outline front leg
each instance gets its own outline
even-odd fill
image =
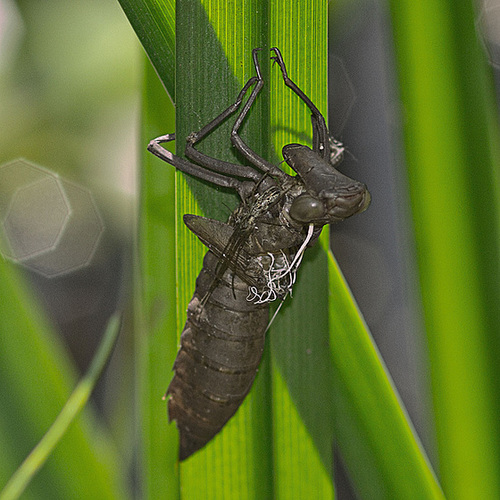
[[[262,174],[253,168],[246,166],[232,163],[210,157],[197,150],[194,145],[208,135],[236,111],[237,111],[250,87],[258,81],[257,77],[252,77],[246,83],[238,95],[236,101],[208,124],[206,125],[197,132],[193,132],[187,137],[186,142],[185,155],[192,160],[216,172],[223,174],[250,179],[256,182],[260,179]]]
[[[227,188],[233,189],[243,196],[248,192],[248,188],[247,183],[238,180],[234,178],[225,176],[190,162],[172,153],[160,145],[175,140],[175,134],[168,134],[156,138],[150,141],[147,149],[156,156],[173,166],[180,171],[219,186]]]
[[[309,98],[305,94],[288,76],[287,71],[281,52],[276,46],[270,49],[275,55],[271,59],[277,63],[281,70],[285,85],[291,89],[308,107],[312,113],[313,131],[313,150],[320,154],[324,159],[329,159],[330,155],[329,146],[329,135],[325,120],[322,114]]]

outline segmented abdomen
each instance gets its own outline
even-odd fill
[[[181,338],[181,346],[174,364],[175,374],[166,393],[171,396],[168,402],[169,421],[176,420],[180,435],[180,459],[183,460],[202,447],[216,435],[236,411],[249,391],[258,369],[264,348],[265,332],[268,322],[268,304],[257,305],[247,301],[248,285],[230,271],[226,272],[205,303],[200,303],[214,281],[218,258],[209,251],[204,258],[203,268],[196,282],[195,293],[188,306],[187,319]]]

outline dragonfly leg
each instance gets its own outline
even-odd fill
[[[330,148],[329,135],[325,120],[322,114],[309,98],[305,94],[288,76],[286,68],[281,52],[277,47],[270,48],[274,55],[270,58],[279,65],[282,73],[285,85],[291,89],[308,107],[312,114],[313,142],[313,150],[318,152],[323,157],[329,159],[330,155]]]
[[[219,186],[236,190],[239,194],[248,192],[248,188],[245,183],[237,179],[223,175],[193,163],[172,153],[163,147],[162,144],[175,140],[175,134],[168,134],[156,138],[150,141],[147,149],[156,156],[173,166],[180,171]]]
[[[249,79],[238,95],[236,101],[208,124],[198,131],[189,135],[186,140],[185,155],[192,160],[218,173],[250,179],[256,182],[261,178],[262,174],[251,167],[239,164],[235,164],[214,158],[202,153],[195,148],[194,145],[208,135],[238,109],[243,101],[244,97],[252,85],[253,85],[259,80],[255,76]]]
[[[257,74],[256,79],[256,84],[251,93],[250,96],[244,105],[233,126],[231,134],[231,140],[234,145],[243,156],[254,165],[262,171],[273,177],[282,179],[287,176],[281,169],[264,159],[251,149],[242,139],[239,134],[239,130],[244,120],[264,83],[262,77],[260,67],[257,56],[257,52],[262,49],[255,48],[252,53],[255,69]]]

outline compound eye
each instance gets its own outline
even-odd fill
[[[289,212],[290,216],[295,222],[308,223],[321,218],[325,215],[325,209],[322,202],[315,198],[307,194],[302,194],[295,199],[292,203]]]

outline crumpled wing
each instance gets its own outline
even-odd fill
[[[246,234],[235,234],[235,228],[229,224],[213,219],[189,214],[185,214],[183,218],[185,224],[215,256],[220,259],[222,268],[228,268],[237,274],[245,281],[253,283],[253,281],[248,274],[248,262],[252,259],[244,247],[248,239]]]

